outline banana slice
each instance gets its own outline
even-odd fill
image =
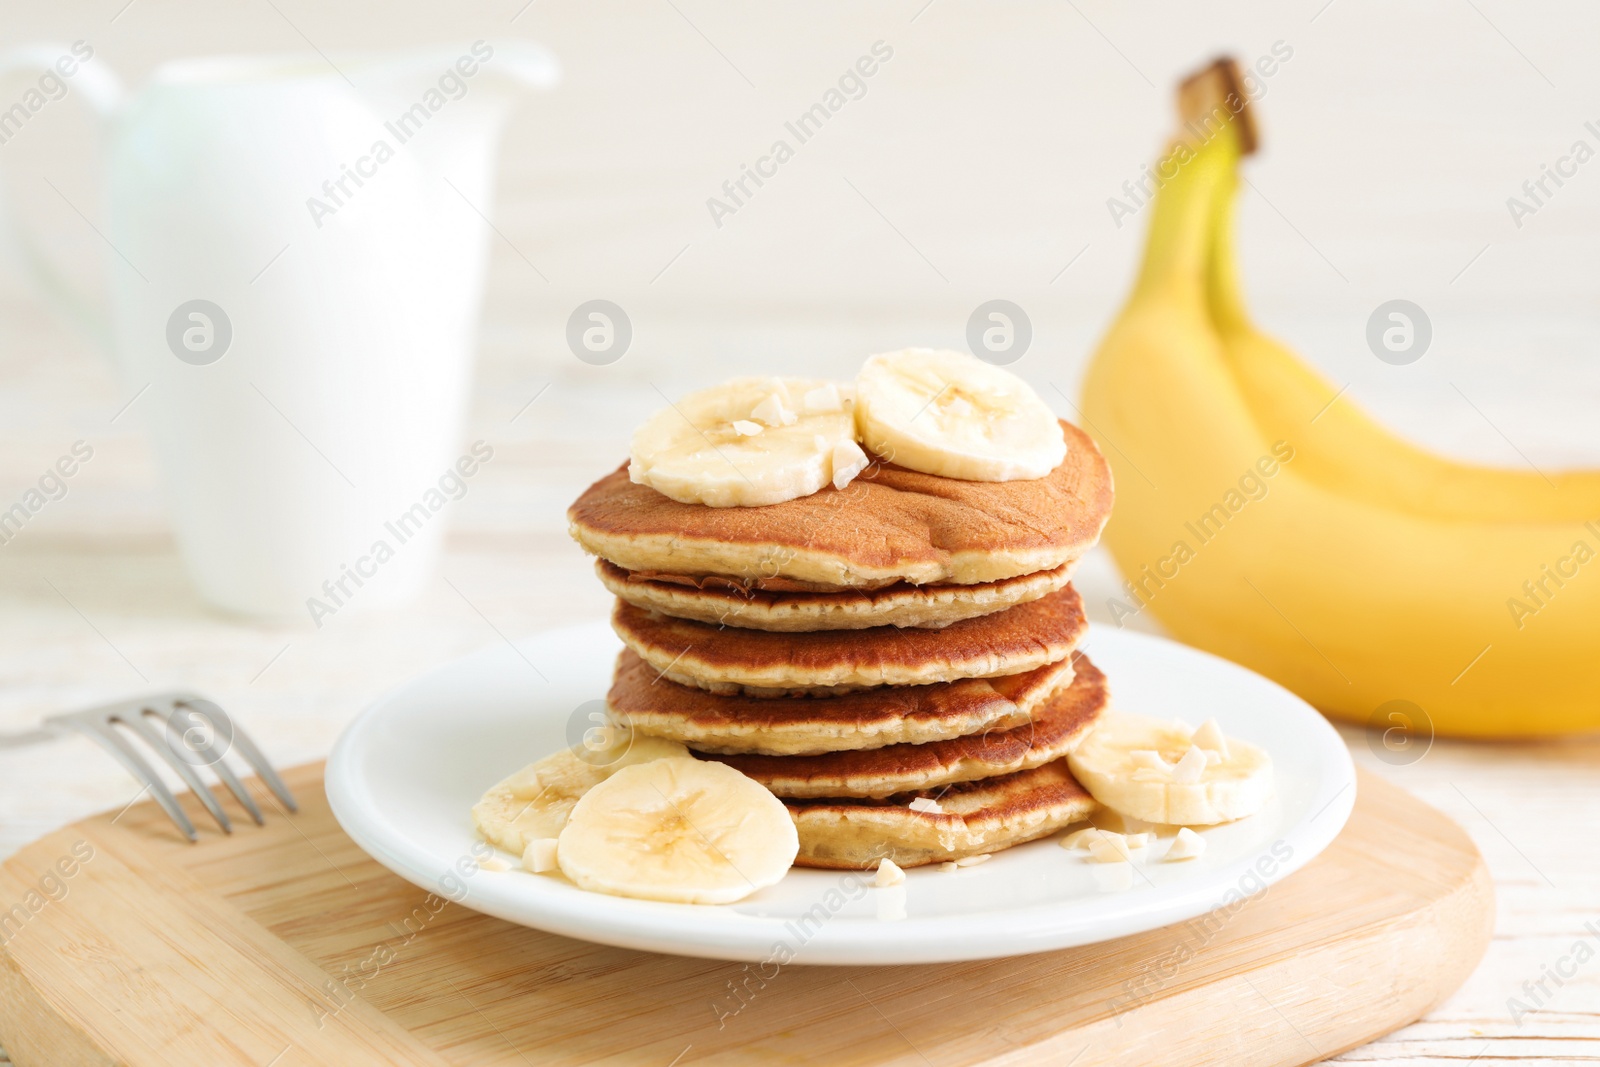
[[[574,805],[586,792],[623,767],[663,758],[690,756],[688,750],[681,744],[622,731],[614,738],[612,751],[588,748],[581,753],[565,748],[520,770],[489,789],[471,811],[475,825],[487,842],[521,857],[533,841],[558,837]]]
[[[650,417],[633,435],[629,476],[677,501],[719,507],[768,505],[813,494],[834,480],[836,448],[855,442],[853,390],[828,381],[785,378],[742,378],[693,393]]]
[[[1260,810],[1273,792],[1273,767],[1267,752],[1239,739],[1224,739],[1211,722],[1200,733],[1183,724],[1124,712],[1111,712],[1102,718],[1078,748],[1067,757],[1074,776],[1100,804],[1131,818],[1159,824],[1210,825],[1242,818]],[[1222,749],[1199,747],[1202,739]]]
[[[1027,383],[1009,372],[962,353],[926,349],[910,349],[871,356],[858,375],[856,416],[861,438],[869,450],[902,467],[930,474],[973,481],[1003,481],[1042,478],[1062,462],[1066,453],[1065,435],[1055,415]]]
[[[668,758],[623,768],[589,791],[574,806],[558,841],[557,858],[563,873],[581,888],[615,895],[682,903],[727,904],[780,880],[792,864],[800,848],[796,828],[783,803],[761,785],[725,764],[688,758]]]

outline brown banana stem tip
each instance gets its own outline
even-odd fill
[[[1181,81],[1178,90],[1178,110],[1182,125],[1179,138],[1196,147],[1208,142],[1229,123],[1236,123],[1241,156],[1255,153],[1259,143],[1258,133],[1237,63],[1231,56],[1224,56]]]

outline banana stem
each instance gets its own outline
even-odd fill
[[[1182,82],[1177,96],[1181,127],[1168,152],[1155,167],[1159,185],[1142,268],[1135,289],[1135,295],[1170,291],[1175,283],[1195,284],[1203,298],[1210,295],[1208,280],[1214,267],[1218,242],[1228,245],[1231,216],[1227,211],[1236,187],[1238,158],[1255,150],[1258,139],[1234,61],[1225,57]],[[1222,267],[1231,272],[1231,258]]]

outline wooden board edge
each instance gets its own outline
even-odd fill
[[[19,962],[0,943],[0,1044],[18,1067],[34,1064],[49,1064],[55,1067],[118,1067],[82,1030],[73,1026],[25,975]]]
[[[0,865],[0,1043],[15,1064],[60,1064],[64,1067],[114,1067],[116,1060],[73,1021],[56,998],[30,978],[26,964],[13,949],[13,943],[56,899],[52,891],[57,882],[45,887],[40,881],[47,872],[59,875],[63,868],[77,874],[75,866],[57,867],[63,858],[72,856],[85,840],[80,825],[75,824],[33,842]],[[70,892],[70,882],[61,882],[63,897]],[[52,858],[36,862],[41,853]]]
[[[1450,827],[1462,852],[1472,858],[1447,892],[1402,915],[1342,935],[1335,940],[1271,960],[1228,986],[1226,1014],[1217,1004],[1219,983],[1183,988],[1158,999],[1169,1013],[1204,1018],[1207,1008],[1227,1023],[1217,1034],[1191,1034],[1166,1048],[1151,1043],[1149,1032],[1126,1026],[1120,1018],[1098,1018],[1064,1033],[984,1061],[983,1067],[1014,1067],[1041,1062],[1073,1062],[1075,1067],[1098,1067],[1136,1062],[1154,1067],[1281,1067],[1286,1063],[1315,1064],[1375,1040],[1420,1019],[1459,989],[1485,956],[1495,928],[1496,898],[1490,870],[1465,830],[1446,815],[1382,778],[1378,789],[1393,789]],[[1372,994],[1359,1001],[1388,1007],[1366,1016],[1344,1011],[1320,1021],[1315,1016],[1328,976],[1345,954],[1363,959],[1362,972],[1372,976]],[[1414,955],[1431,960],[1428,983],[1399,991],[1386,979],[1400,968],[1372,968],[1371,959]],[[1305,1059],[1262,1058],[1273,1049],[1299,1046]],[[1358,789],[1367,789],[1376,776],[1358,771]],[[1239,1043],[1239,1033],[1248,1028],[1254,1040],[1249,1048]]]
[[[1358,795],[1390,801],[1379,807],[1392,808],[1397,797],[1424,810],[1428,823],[1443,825],[1443,842],[1455,857],[1446,867],[1448,888],[1409,910],[1389,914],[1303,950],[1254,962],[1239,975],[1196,986],[1177,985],[1162,1001],[1164,1018],[1218,1019],[1214,1033],[1198,1028],[1174,1040],[1171,1029],[1139,1028],[1106,1016],[972,1062],[1008,1065],[1077,1058],[1077,1067],[1102,1063],[1283,1065],[1298,1045],[1307,1064],[1370,1041],[1414,1020],[1441,1002],[1471,973],[1486,949],[1494,924],[1494,889],[1479,851],[1458,824],[1385,780],[1362,773]],[[18,1067],[96,1067],[157,1061],[131,1060],[93,1037],[93,1024],[38,983],[7,946],[0,945],[0,1041],[9,1041]],[[35,843],[0,866],[0,901],[10,900],[78,840],[86,839],[114,850],[120,837],[149,846],[148,836],[114,824],[109,813],[66,828]],[[1420,969],[1372,965],[1386,957],[1430,960],[1422,981],[1396,989],[1396,976]],[[1327,998],[1327,975],[1339,973],[1340,960],[1360,962],[1343,989],[1359,989],[1358,995]],[[1347,1005],[1354,999],[1373,1009],[1323,1017],[1318,1012],[1331,999]],[[150,854],[126,839],[132,863],[151,863]],[[374,1022],[378,1031],[396,1024],[381,1015]],[[156,852],[194,848],[174,841]],[[303,961],[311,975],[323,975],[312,962]],[[165,871],[156,871],[156,881],[171,881]],[[204,910],[218,916],[209,900]]]
[[[163,1049],[181,1047],[204,1053],[214,1067],[254,1067],[293,1048],[316,1062],[380,1062],[417,1067],[445,1067],[445,1059],[359,997],[336,1013],[317,1013],[319,984],[328,977],[321,968],[183,870],[150,856],[145,837],[94,818],[45,836],[0,865],[0,900],[18,900],[37,887],[63,856],[87,855],[59,897],[31,911],[23,927],[0,945],[0,981],[19,994],[0,1003],[0,1037],[17,1067],[165,1065]],[[70,1002],[33,976],[72,968],[91,991]],[[260,1058],[246,1053],[247,1045],[277,1045]],[[156,984],[163,971],[169,983],[179,976],[181,989]],[[161,959],[137,954],[135,944],[154,950]],[[154,999],[166,1013],[147,1011]],[[78,901],[71,909],[55,902]]]

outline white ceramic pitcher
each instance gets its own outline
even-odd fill
[[[103,119],[106,169],[99,227],[108,245],[109,307],[102,309],[64,284],[14,218],[4,228],[11,251],[57,306],[104,341],[155,444],[183,557],[203,597],[223,609],[259,616],[310,618],[319,625],[348,608],[394,604],[414,592],[435,564],[449,500],[464,495],[491,444],[470,451],[461,436],[487,251],[494,156],[502,121],[520,89],[554,85],[558,69],[549,54],[525,42],[483,42],[401,56],[294,56],[188,59],[161,66],[141,91],[128,97],[88,46],[32,46],[0,54],[0,73],[38,75],[46,102],[62,84]],[[48,122],[50,108],[24,95],[27,123]]]

